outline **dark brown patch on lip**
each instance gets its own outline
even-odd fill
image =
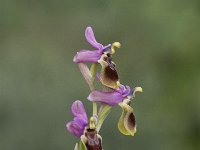
[[[114,89],[118,88],[117,81],[119,80],[117,72],[115,68],[116,67],[115,65],[112,61],[112,55],[108,53],[103,59],[107,64],[108,65],[103,66],[101,74],[101,79],[100,79],[102,83],[106,86],[111,87],[109,88],[114,88]]]
[[[107,59],[106,62],[108,63],[108,67],[105,68],[106,77],[114,81],[118,81],[118,76],[117,72],[115,68],[116,67],[114,63],[112,62],[112,58],[111,54],[108,53],[107,55]]]
[[[115,69],[115,68],[110,67],[110,65],[106,67],[105,70],[105,77],[115,82],[119,81],[118,80],[118,75],[116,70]]]
[[[133,128],[131,129],[135,128],[135,123],[136,123],[134,114],[132,113],[131,112],[128,118],[128,124],[129,128]]]
[[[94,129],[87,129],[87,131],[85,133],[86,139],[87,137],[87,142],[85,144],[87,148],[87,150],[102,150],[102,144],[101,146],[102,141],[101,140],[98,136],[97,131]]]

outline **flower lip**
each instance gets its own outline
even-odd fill
[[[115,63],[112,60],[112,54],[110,52],[106,52],[104,53],[103,53],[101,57],[98,61],[98,63],[100,63],[102,67],[100,74],[100,78],[99,78],[102,84],[110,88],[114,89],[118,89],[119,87],[119,77],[117,72]]]
[[[121,116],[118,122],[118,128],[120,132],[126,135],[130,135],[134,136],[134,135],[136,132],[136,122],[135,117],[133,113],[133,109],[134,108],[130,107],[130,99],[125,99],[124,101],[119,104],[122,108],[123,111]]]
[[[102,150],[102,139],[101,137],[96,130],[97,129],[94,129],[86,128],[84,133],[85,134],[81,136],[81,140],[84,144],[85,145],[85,149],[92,150]]]

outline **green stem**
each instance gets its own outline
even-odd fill
[[[97,115],[97,103],[95,102],[93,102],[93,115]]]
[[[98,63],[93,63],[90,68],[90,70],[93,80],[95,78],[96,70]]]
[[[98,63],[93,63],[90,68],[91,75],[92,77],[93,82],[94,81],[96,72],[96,70]],[[97,115],[97,103],[95,102],[93,102],[93,115]]]

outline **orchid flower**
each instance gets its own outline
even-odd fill
[[[96,41],[93,31],[91,27],[87,27],[85,31],[85,35],[86,39],[88,42],[89,43],[96,49],[94,50],[81,50],[78,52],[77,53],[74,57],[73,61],[76,63],[80,63],[91,62],[93,63],[98,62],[99,58],[100,59],[102,54],[107,51],[110,50],[111,46],[111,44],[109,44],[106,46],[104,46]]]
[[[83,104],[80,100],[76,100],[75,103],[74,101],[71,107],[71,110],[74,117],[73,121],[70,121],[66,126],[68,131],[72,134],[78,137],[81,137],[79,136],[83,135],[84,130],[86,126],[87,126],[89,122],[88,123],[88,119],[85,108]]]
[[[97,63],[101,64],[102,67],[100,76],[101,76],[101,83],[111,88],[118,88],[119,86],[119,81],[117,72],[115,68],[115,64],[112,60],[112,54],[116,53],[115,52],[115,48],[120,48],[120,43],[118,42],[114,42],[113,44],[109,44],[105,46],[97,42],[92,29],[91,27],[87,27],[85,31],[85,35],[86,39],[95,49],[96,50],[81,50],[74,56],[73,60],[74,62],[79,64],[84,63]],[[85,72],[83,71],[82,71],[80,72]]]
[[[86,112],[85,108],[82,102],[83,101],[77,100],[74,102],[73,103],[71,107],[71,111],[74,117],[73,121],[71,121],[66,124],[67,130],[72,134],[78,137],[81,137],[79,136],[83,135],[85,129],[89,124],[88,118]],[[90,126],[94,126],[96,125],[98,121],[98,116],[96,115],[92,115],[94,116],[90,118]]]
[[[120,132],[126,135],[134,135],[134,134],[136,131],[135,118],[132,107],[130,106],[131,100],[135,95],[136,92],[142,92],[142,88],[140,87],[136,87],[133,91],[129,86],[125,86],[121,84],[120,87],[120,89],[115,89],[111,92],[107,92],[99,91],[96,90],[91,92],[87,98],[89,101],[105,103],[108,105],[113,106],[117,104],[118,104],[122,107],[123,111],[119,121],[118,125]]]

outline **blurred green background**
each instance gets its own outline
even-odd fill
[[[72,119],[70,108],[72,101],[77,99],[84,100],[89,113],[92,105],[86,100],[89,90],[77,67],[71,60],[79,49],[92,49],[85,39],[84,30],[89,25],[93,27],[97,40],[105,45],[118,40],[122,45],[114,56],[121,82],[133,86],[142,86],[144,91],[142,94],[137,94],[133,104],[134,110],[137,120],[138,132],[133,138],[120,134],[117,128],[117,122],[121,113],[121,108],[115,107],[106,121],[102,129],[103,145],[105,150],[200,150],[200,144],[200,0],[194,0],[89,0],[0,0],[0,150],[72,150],[78,139],[69,134],[65,129],[66,122]]]

